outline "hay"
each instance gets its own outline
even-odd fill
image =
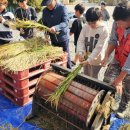
[[[48,27],[38,23],[34,21],[28,20],[28,21],[16,19],[15,23],[14,21],[6,21],[5,24],[6,24],[12,28],[12,29],[23,28],[34,28],[38,29],[42,31],[47,31],[50,29]]]
[[[60,57],[63,53],[62,48],[50,46],[51,45],[44,45],[44,40],[43,40],[40,38],[36,38],[27,41],[23,41],[18,43],[13,43],[2,46],[0,46],[0,67],[5,70],[15,72],[24,70],[51,59],[56,59]]]

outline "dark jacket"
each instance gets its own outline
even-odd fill
[[[62,4],[58,3],[57,3],[55,8],[53,10],[49,10],[47,7],[43,9],[43,13],[42,20],[43,24],[50,28],[54,26],[56,29],[56,31],[61,32],[58,35],[50,34],[50,39],[51,37],[52,44],[55,43],[59,43],[63,41],[65,41],[69,39],[69,35],[68,22],[68,15],[66,7],[65,8]]]

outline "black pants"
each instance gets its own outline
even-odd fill
[[[54,46],[62,47],[64,52],[67,52],[68,54],[67,68],[71,69],[72,68],[71,63],[70,53],[69,48],[69,38],[68,40],[61,42],[56,43],[52,43],[53,47]]]
[[[9,41],[8,41],[0,39],[0,45],[1,45],[11,42]]]

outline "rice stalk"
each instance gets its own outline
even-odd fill
[[[47,30],[51,29],[46,26],[38,23],[34,21],[28,20],[28,21],[16,19],[16,21],[15,22],[11,21],[7,21],[6,24],[10,26],[12,29],[23,28],[34,28],[38,29],[42,31],[49,31]]]
[[[61,96],[63,96],[63,95],[67,90],[72,81],[77,75],[80,71],[82,67],[82,65],[80,65],[74,69],[60,84],[56,90],[50,95],[46,101],[46,102],[50,102],[52,104],[56,107],[56,111],[58,107],[58,106]]]

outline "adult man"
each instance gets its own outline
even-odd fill
[[[51,40],[52,45],[62,47],[64,52],[67,52],[68,54],[68,58],[67,67],[70,68],[71,68],[71,63],[69,51],[69,36],[68,21],[67,10],[63,5],[59,3],[55,0],[43,0],[41,4],[43,6],[48,6],[43,9],[43,15],[42,20],[44,25],[48,26],[50,28],[49,33]],[[56,34],[56,32],[59,32],[59,34]]]

